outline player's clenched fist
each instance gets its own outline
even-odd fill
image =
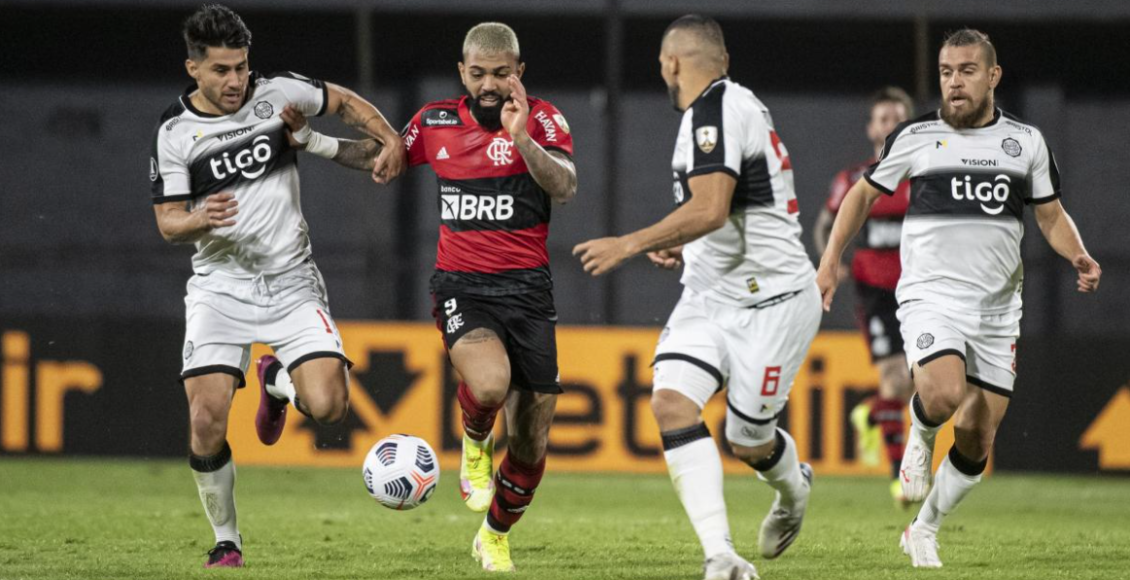
[[[1102,272],[1098,263],[1088,255],[1084,254],[1075,257],[1071,263],[1078,273],[1077,287],[1079,292],[1087,293],[1097,291]]]
[[[234,194],[225,192],[208,196],[198,210],[204,218],[208,229],[232,226],[236,223],[233,218],[238,212],[238,203]]]

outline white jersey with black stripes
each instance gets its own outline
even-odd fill
[[[288,144],[280,115],[285,105],[292,104],[308,117],[324,113],[328,100],[325,83],[292,73],[280,73],[267,76],[251,73],[247,100],[237,112],[229,115],[212,115],[195,109],[189,96],[197,89],[193,84],[165,113],[155,130],[150,165],[153,203],[187,203],[190,209],[214,193],[231,192],[240,203],[234,226],[213,229],[197,241],[193,264],[194,273],[204,275],[218,271],[228,276],[244,279],[293,270],[311,255],[307,226],[301,211],[296,153]]]
[[[751,306],[782,295],[799,291],[814,283],[815,271],[803,247],[791,166],[787,151],[776,133],[768,108],[748,89],[724,77],[713,82],[685,111],[679,131],[672,163],[676,204],[683,204],[693,195],[687,182],[690,178],[715,172],[726,172],[737,180],[728,220],[722,228],[687,244],[684,249],[685,268],[681,281],[685,286],[721,302],[737,306]]]
[[[924,300],[956,310],[996,314],[1020,310],[1023,272],[1020,249],[1023,232],[1023,205],[1048,202],[1060,197],[1059,174],[1041,131],[997,109],[991,123],[979,128],[955,129],[943,121],[936,111],[900,125],[888,138],[880,158],[863,176],[877,188],[890,194],[904,178],[911,182],[910,204],[902,230],[901,251],[902,272],[897,291],[898,301]]]

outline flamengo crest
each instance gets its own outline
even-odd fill
[[[488,158],[492,160],[495,166],[508,165],[513,162],[512,151],[513,143],[501,137],[495,137],[488,146],[487,151]]]

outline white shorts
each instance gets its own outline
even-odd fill
[[[337,357],[349,364],[343,352],[340,335],[329,312],[324,280],[312,261],[308,260],[294,269],[277,275],[264,275],[251,280],[233,278],[217,272],[206,275],[194,275],[187,284],[186,309],[186,333],[183,354],[182,379],[219,372],[236,376],[244,387],[252,343],[267,344],[289,371],[312,358]]]
[[[1007,397],[1012,395],[1016,373],[1016,344],[1019,337],[1021,312],[1017,311],[1001,314],[984,314],[958,311],[922,300],[914,300],[902,303],[897,314],[901,327],[907,359],[912,371],[915,363],[922,366],[939,357],[952,354],[961,357],[966,366],[967,381],[987,391]]]
[[[777,303],[761,307],[737,307],[713,301],[690,289],[685,290],[660,338],[655,357],[654,389],[672,389],[694,401],[700,408],[724,386],[728,386],[726,436],[730,442],[745,446],[757,446],[775,440],[777,418],[783,409],[794,380],[819,329],[822,308],[818,290],[814,284]]]

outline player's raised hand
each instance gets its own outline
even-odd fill
[[[1072,259],[1072,264],[1078,273],[1077,287],[1079,292],[1088,293],[1097,291],[1102,272],[1098,263],[1087,254],[1081,254]]]
[[[840,281],[839,276],[839,264],[838,260],[829,260],[831,261],[821,263],[817,272],[816,282],[822,298],[823,308],[825,312],[830,311],[833,298]]]
[[[306,145],[310,139],[311,129],[304,114],[291,104],[287,104],[279,115],[286,125],[286,133],[287,139],[291,147],[300,150],[305,149]]]
[[[501,112],[501,122],[512,137],[525,133],[529,114],[529,108],[526,91],[519,78],[512,74],[506,79],[511,92],[510,97],[503,105]]]
[[[683,265],[682,252],[682,245],[676,247],[646,253],[648,258],[656,267],[671,270],[677,269]]]
[[[394,142],[382,144],[379,152],[374,160],[374,164],[372,172],[372,178],[374,182],[384,185],[389,183],[405,171],[407,164],[407,150],[400,138],[396,137]]]
[[[607,237],[588,241],[574,247],[572,254],[579,257],[585,272],[590,273],[595,277],[611,271],[620,265],[632,255],[621,237]]]
[[[224,192],[211,195],[206,198],[199,210],[209,229],[232,226],[236,223],[233,218],[238,212],[238,203],[233,193]]]

